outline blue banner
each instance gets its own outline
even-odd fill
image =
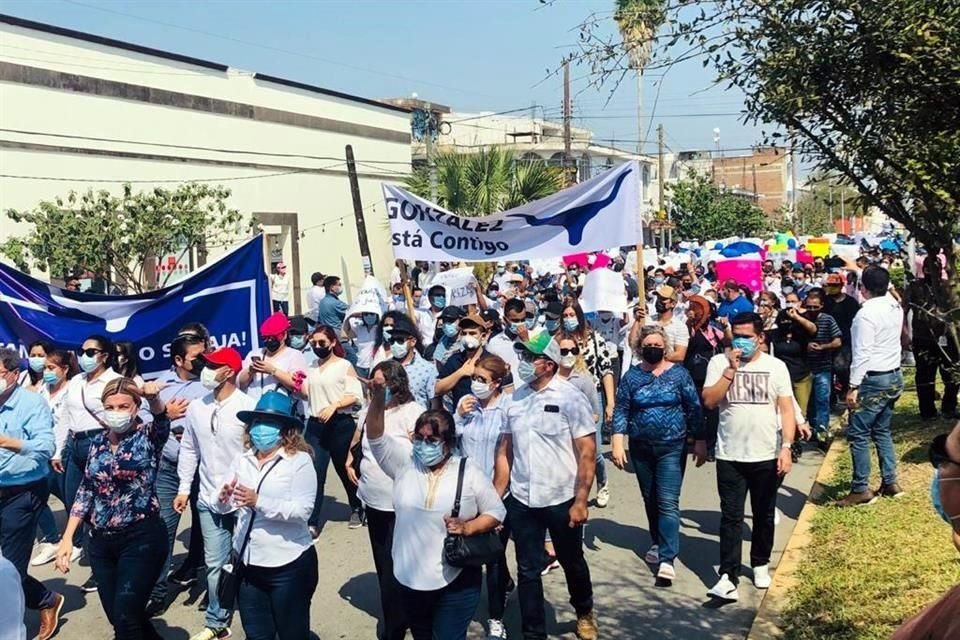
[[[26,357],[26,347],[35,340],[47,340],[57,347],[73,350],[79,348],[85,338],[93,334],[102,334],[115,341],[132,341],[138,349],[141,374],[148,378],[170,368],[170,343],[181,326],[190,322],[200,322],[209,329],[214,347],[233,346],[244,355],[259,347],[258,325],[270,314],[270,297],[268,281],[264,269],[263,238],[259,235],[225,256],[195,272],[175,285],[154,291],[128,296],[109,296],[68,291],[40,281],[4,264],[0,264],[0,345],[19,349]]]

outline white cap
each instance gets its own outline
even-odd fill
[[[496,264],[497,267],[505,267],[506,265],[506,263],[502,261],[498,261]]]

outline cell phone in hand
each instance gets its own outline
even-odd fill
[[[252,362],[259,362],[263,360],[263,356],[259,355],[252,355],[251,358]]]

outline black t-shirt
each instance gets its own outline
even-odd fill
[[[453,354],[447,359],[446,363],[439,368],[438,379],[441,379],[450,376],[464,365],[470,357],[463,349]],[[471,377],[463,376],[456,384],[450,392],[455,409],[460,399],[471,392]],[[509,372],[503,381],[501,387],[506,387],[513,384],[512,376]],[[490,354],[484,347],[481,358]]]
[[[771,338],[773,355],[784,362],[787,367],[790,376],[791,382],[797,382],[810,374],[810,368],[807,361],[807,347],[809,336],[805,330],[798,326],[788,331],[779,328],[773,332]]]
[[[689,340],[683,365],[690,373],[696,387],[702,389],[705,382],[707,366],[711,358],[715,355],[722,352],[722,342],[715,346],[705,337],[701,331],[696,331]]]
[[[852,323],[856,314],[860,310],[860,305],[853,297],[845,295],[843,300],[839,302],[832,298],[828,297],[824,300],[824,305],[823,312],[832,316],[841,330],[844,346],[848,349],[850,348]]]

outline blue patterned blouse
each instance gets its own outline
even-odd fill
[[[98,530],[120,530],[159,512],[160,507],[155,488],[156,476],[160,458],[170,431],[170,423],[166,415],[156,416],[151,424],[142,424],[119,440],[116,452],[112,452],[106,431],[98,434],[91,443],[87,464],[70,515],[80,518]]]
[[[644,370],[638,365],[633,365],[621,381],[617,392],[613,423],[613,433],[653,442],[667,442],[685,438],[688,430],[695,435],[700,432],[702,420],[702,409],[700,399],[690,374],[681,365],[674,365],[658,376]]]

